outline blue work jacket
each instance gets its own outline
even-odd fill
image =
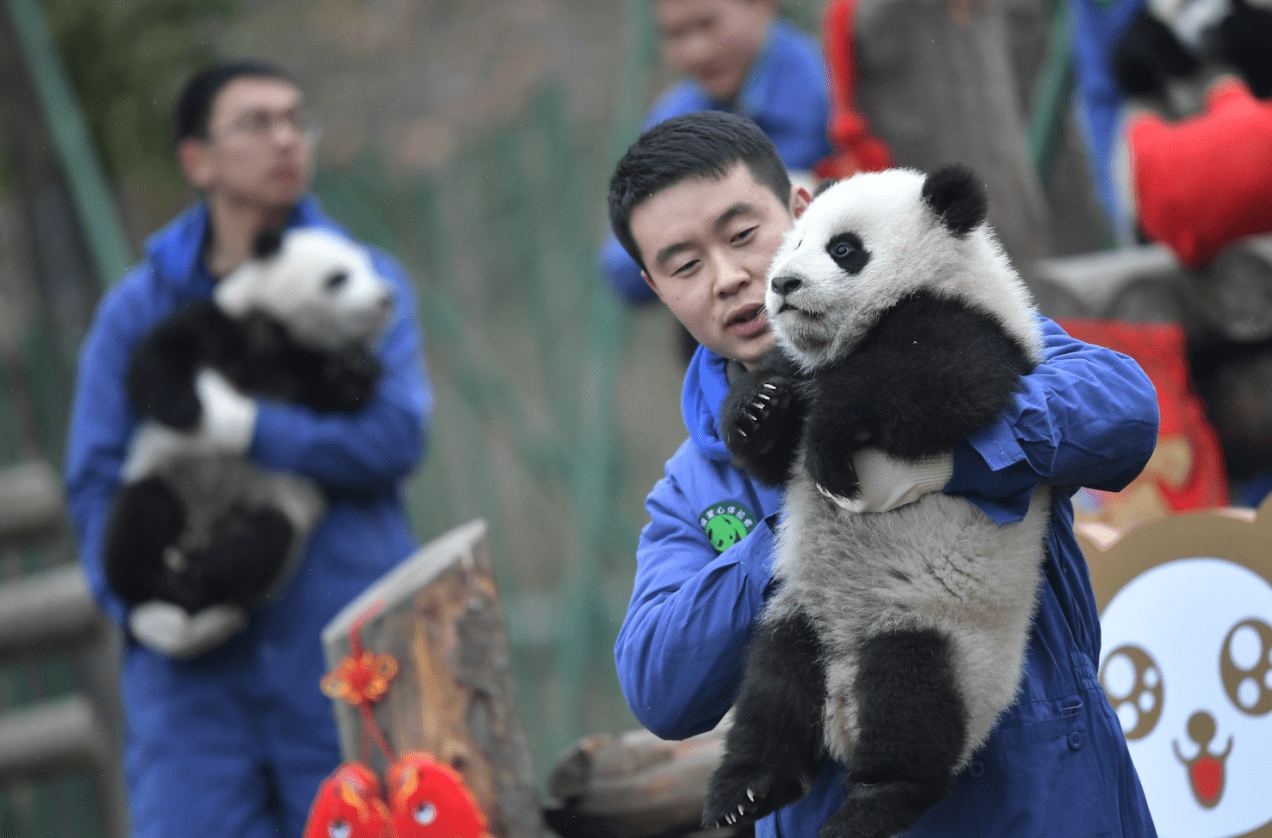
[[[814,40],[787,21],[775,20],[770,26],[765,39],[734,103],[716,101],[693,79],[682,79],[667,90],[653,105],[642,124],[642,132],[675,116],[709,110],[732,112],[752,119],[772,142],[789,171],[806,171],[832,151],[828,135],[829,105],[829,84],[822,52]],[[639,267],[610,232],[601,248],[598,261],[606,278],[625,303],[638,304],[656,298],[641,276]]]
[[[1087,570],[1072,531],[1071,490],[1082,485],[1118,491],[1139,473],[1154,449],[1159,423],[1154,387],[1133,359],[1076,340],[1042,317],[1046,360],[1024,379],[1013,409],[956,449],[954,474],[944,491],[967,496],[999,524],[1022,519],[1033,490],[1043,482],[1057,487],[1046,543],[1049,550],[1019,698],[961,776],[953,792],[907,834],[911,836],[1031,836],[1151,836],[1156,834],[1121,729],[1097,681],[1101,629]],[[757,484],[732,466],[715,424],[727,386],[723,359],[700,347],[686,375],[682,408],[690,433],[646,501],[651,520],[641,534],[633,596],[615,648],[619,679],[636,717],[658,736],[677,740],[712,729],[730,707],[740,682],[746,646],[769,588],[780,493]],[[827,760],[808,795],[757,824],[758,837],[812,838],[845,797],[841,765]],[[712,538],[746,529],[746,534],[730,547]]]

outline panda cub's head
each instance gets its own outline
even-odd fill
[[[315,349],[338,350],[365,344],[384,329],[392,312],[393,298],[389,285],[377,275],[367,253],[349,240],[330,231],[317,228],[296,228],[283,233],[268,231],[257,238],[253,257],[219,280],[213,295],[218,307],[237,319],[254,312],[266,314],[285,326],[296,342]]]
[[[927,176],[907,168],[858,174],[834,184],[818,195],[787,234],[769,270],[765,304],[770,324],[784,350],[806,370],[814,370],[851,352],[884,311],[913,292],[926,290],[960,299],[997,317],[1036,360],[1041,355],[1028,292],[985,223],[988,205],[984,189],[968,168],[950,165]]]

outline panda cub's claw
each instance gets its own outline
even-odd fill
[[[702,824],[707,829],[755,821],[801,797],[804,792],[802,782],[781,776],[770,766],[743,766],[735,764],[720,767],[712,780],[705,803]]]

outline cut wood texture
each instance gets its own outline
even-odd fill
[[[364,619],[359,634],[363,649],[376,654],[391,654],[400,667],[385,696],[374,707],[374,719],[395,754],[422,750],[453,765],[461,774],[487,816],[489,833],[500,838],[536,838],[543,834],[542,813],[530,751],[516,706],[510,667],[506,624],[493,576],[485,521],[475,520],[450,532],[425,546],[342,610],[323,631],[322,642],[329,666],[334,669],[350,650],[351,630],[359,619]],[[387,764],[369,738],[358,709],[337,699],[336,710],[344,759],[365,759],[382,774]]]
[[[551,828],[563,838],[589,838],[596,835],[611,838],[648,838],[652,836],[692,835],[701,832],[701,817],[708,781],[723,757],[727,719],[714,730],[682,741],[665,741],[644,730],[586,737],[565,752],[553,769],[548,782],[548,795],[559,803],[545,812]],[[750,826],[739,829],[719,829],[701,833],[721,837],[753,833]]]

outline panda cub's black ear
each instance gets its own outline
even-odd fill
[[[922,191],[922,198],[953,236],[962,238],[979,226],[987,218],[988,204],[986,191],[975,173],[965,165],[953,164],[942,167],[927,176]]]
[[[281,248],[283,231],[278,228],[267,228],[258,232],[253,242],[252,253],[257,258],[265,258],[276,254]]]

